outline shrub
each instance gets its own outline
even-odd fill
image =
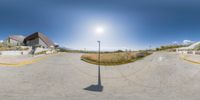
[[[35,53],[35,55],[46,54],[47,51],[43,51]]]

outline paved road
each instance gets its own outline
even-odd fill
[[[81,54],[76,54],[68,53],[51,57],[47,59],[40,62],[22,67],[17,68],[13,67],[0,67],[0,96],[1,100],[200,100],[200,66],[185,61],[180,59],[178,55],[173,53],[159,52],[160,53],[155,53],[143,59],[136,62],[118,66],[108,67],[102,67],[102,83],[104,87],[103,92],[92,92],[83,89],[89,86],[97,83],[97,66],[93,65],[80,61]]]

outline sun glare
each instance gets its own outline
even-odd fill
[[[96,27],[95,31],[97,34],[101,34],[104,33],[104,28],[102,27]]]

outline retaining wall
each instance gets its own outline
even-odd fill
[[[26,51],[0,51],[0,55],[14,55],[12,56],[21,55],[26,55],[30,52]]]

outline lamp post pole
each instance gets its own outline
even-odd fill
[[[98,53],[98,85],[101,86],[102,86],[101,83],[101,79],[100,66],[100,48],[101,44],[100,46],[101,41],[97,41],[98,43],[99,48]]]

